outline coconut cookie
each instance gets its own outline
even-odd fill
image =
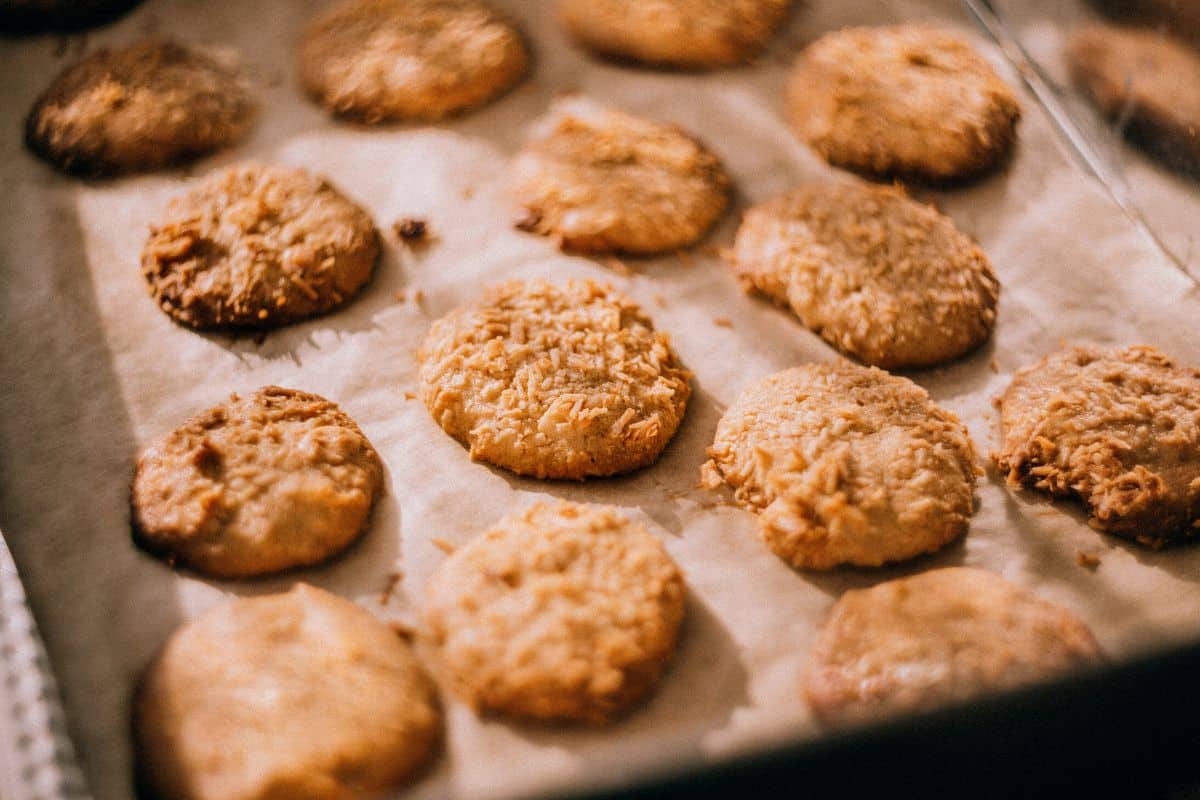
[[[362,288],[372,274],[380,252],[379,236],[370,216],[323,179],[297,169],[248,164],[231,167],[209,176],[190,192],[170,203],[164,221],[154,227],[142,253],[142,270],[154,298],[162,310],[178,322],[193,328],[272,328],[321,314],[347,302]]]
[[[142,0],[0,0],[0,33],[32,33],[46,31],[75,31],[103,24],[117,18]]]
[[[867,363],[886,368],[924,367],[952,360],[977,347],[989,336],[995,322],[999,285],[985,254],[945,216],[931,207],[907,198],[900,189],[854,184],[823,184],[803,187],[747,211],[729,258],[744,285],[793,310],[803,323],[840,350]]]
[[[560,102],[516,160],[513,192],[518,209],[517,228],[557,238],[564,250],[652,255],[676,250],[697,243],[725,210],[731,183],[718,158],[678,128],[646,120],[577,98]]]
[[[478,710],[534,719],[606,723],[648,693],[658,682],[674,650],[684,610],[684,584],[680,572],[662,545],[641,525],[628,520],[611,507],[558,502],[540,504],[501,520],[494,528],[454,551],[431,577],[424,615],[428,632],[455,693]]]
[[[921,710],[1043,680],[1102,659],[1100,648],[1086,624],[1072,613],[990,573],[972,568],[945,568],[847,593],[837,602],[819,635],[803,680],[803,692],[815,716],[826,725],[864,722],[891,714]]]
[[[600,55],[630,59],[648,64],[686,68],[705,68],[746,62],[758,55],[786,15],[791,0],[557,0],[558,17],[567,31],[579,44]]]
[[[441,737],[442,719],[433,685],[409,647],[394,631],[357,605],[303,583],[286,593],[234,600],[213,608],[175,633],[145,672],[135,696],[133,716],[139,774],[146,796],[160,800],[274,800],[281,798],[328,800],[378,796],[406,782],[432,759]]]
[[[409,119],[433,120],[486,103],[514,86],[529,72],[530,56],[520,33],[509,20],[488,6],[474,0],[343,0],[314,18],[307,26],[299,49],[300,75],[304,88],[314,99],[336,114],[367,123]]]
[[[469,447],[471,458],[537,478],[581,479],[627,472],[653,463],[680,425],[690,394],[689,373],[681,367],[665,333],[658,332],[636,304],[609,287],[586,281],[571,281],[562,285],[514,281],[487,290],[480,300],[436,320],[419,351],[421,396],[435,421],[449,434]]]
[[[808,46],[797,60],[788,85],[791,124],[806,143],[831,164],[878,177],[910,177],[939,183],[969,178],[990,170],[1009,152],[1015,140],[1020,106],[1013,92],[963,36],[931,26],[910,24],[886,27],[850,28],[825,35]]]
[[[1001,451],[992,455],[998,468],[1007,473],[1010,484],[1034,488],[1056,496],[1078,497],[1087,509],[1091,527],[1156,548],[1195,536],[1200,526],[1200,371],[1182,368],[1154,348],[1145,346],[1122,349],[1072,348],[1051,355],[1017,373],[999,402],[1003,438]]]
[[[839,565],[877,566],[933,552],[964,534],[973,510],[973,490],[976,478],[975,451],[966,429],[953,414],[933,404],[924,390],[906,379],[844,361],[832,364],[811,364],[774,374],[747,387],[722,417],[702,475],[705,487],[716,490],[723,482],[733,488],[736,502],[757,514],[761,535],[771,550],[794,567],[826,570]]]
[[[1200,172],[1200,54],[1188,46],[1158,31],[1097,25],[1082,29],[1073,34],[1067,46],[1066,55],[1073,80],[1106,117],[1119,121],[1129,138],[1178,168]]]
[[[249,130],[256,108],[236,69],[202,52],[170,41],[148,41],[120,50],[99,50],[64,70],[37,99],[26,120],[25,141],[29,149],[62,171],[85,176],[100,176],[150,170],[189,161],[239,141]]]
[[[211,576],[248,577],[318,563],[343,550],[362,534],[382,485],[382,464],[376,452],[355,423],[334,404],[316,395],[268,386],[245,398],[233,395],[229,401],[196,416],[150,444],[139,457],[132,486],[132,520],[135,540],[151,552]]]

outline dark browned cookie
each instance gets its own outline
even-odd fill
[[[1077,496],[1087,508],[1092,527],[1154,547],[1194,537],[1200,527],[1200,370],[1180,368],[1153,347],[1141,346],[1123,349],[1071,348],[1048,356],[1033,366],[1018,371],[1000,401],[1003,449],[991,457],[1012,483],[1042,490],[1054,496]]]
[[[436,119],[483,104],[513,87],[529,71],[530,55],[521,34],[508,19],[477,0],[343,0],[308,23],[300,48],[300,76],[307,93],[334,113],[365,123],[407,119]]]
[[[252,165],[233,166],[211,175],[189,193],[171,202],[164,221],[153,229],[142,254],[142,269],[152,294],[162,310],[177,321],[193,328],[270,328],[307,318],[340,306],[354,296],[371,276],[380,251],[379,235],[369,215],[324,180],[298,169]]]
[[[206,54],[170,41],[148,41],[120,50],[99,50],[63,71],[36,101],[26,120],[25,139],[29,148],[59,169],[84,176],[99,176],[149,170],[185,162],[234,143],[248,133],[254,114],[254,104],[236,70]]]
[[[1200,53],[1165,34],[1145,29],[1096,25],[1079,30],[1072,35],[1066,50],[1068,64],[1075,83],[1107,118],[1119,122],[1130,139],[1178,169],[1200,173]]]
[[[808,46],[799,57],[790,78],[788,96],[792,126],[815,151],[832,164],[877,177],[908,177],[934,182],[948,182],[972,178],[990,170],[1007,155],[1014,143],[1021,108],[1013,92],[963,35],[929,25],[910,24],[885,27],[850,28],[825,35]]]
[[[746,62],[759,53],[786,15],[791,0],[614,0],[557,0],[557,12],[562,25],[578,43],[598,54],[630,59],[648,64],[685,68],[705,68]]]
[[[141,0],[0,0],[0,33],[22,34],[49,31],[73,31],[97,26],[113,20],[141,2]]]
[[[382,465],[378,455],[353,420],[332,403],[316,395],[277,387],[266,387],[245,398],[233,395],[228,402],[205,411],[150,444],[139,457],[132,485],[132,520],[135,539],[147,550],[206,574],[224,577],[250,577],[321,562],[344,549],[362,534],[382,484]]]

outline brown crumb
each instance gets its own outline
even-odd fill
[[[396,220],[393,224],[393,232],[406,244],[415,245],[427,242],[430,233],[428,224],[426,220],[418,218],[405,217]]]
[[[999,366],[994,356],[989,362],[989,367],[993,373],[998,374],[1000,373]]]
[[[404,623],[396,621],[391,621],[389,626],[397,636],[406,641],[413,641],[416,637],[416,630],[412,627]]]
[[[398,303],[402,303],[406,302],[407,295],[405,290],[399,290],[394,293],[394,297]]]
[[[624,277],[629,277],[634,274],[627,264],[619,258],[611,257],[605,260],[605,264],[614,272]]]
[[[474,186],[466,186],[462,191],[460,196],[464,199],[471,199],[474,195],[476,190]]]
[[[1098,568],[1101,562],[1101,558],[1099,554],[1082,551],[1077,551],[1076,558],[1078,565],[1085,568],[1093,571]]]
[[[655,294],[653,297],[654,302],[661,308],[666,308],[668,304],[665,298],[660,294]]]
[[[409,391],[404,391],[403,395],[406,400],[412,400],[416,399],[417,395],[413,392]]]
[[[442,550],[445,554],[450,554],[454,552],[456,548],[454,544],[447,541],[447,540],[437,537],[431,539],[432,544]]]
[[[413,302],[419,306],[422,306],[425,298],[423,290],[416,290],[413,294]]]
[[[379,603],[383,605],[387,604],[390,600],[403,578],[403,571],[397,570],[387,574],[385,585],[379,596]]]
[[[729,328],[733,328],[733,322],[729,318],[725,317],[716,317],[712,320],[714,324],[720,327]]]

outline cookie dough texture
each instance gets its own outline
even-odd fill
[[[255,105],[235,67],[206,53],[171,41],[153,40],[118,50],[101,49],[64,70],[37,99],[26,120],[25,142],[32,151],[62,171],[83,176],[104,176],[150,170],[186,162],[237,142],[247,134],[255,115]]]
[[[747,62],[758,54],[787,14],[791,0],[558,0],[557,11],[562,25],[579,44],[600,55],[629,59],[652,65],[686,68],[704,68]]]
[[[727,206],[731,182],[717,157],[680,129],[609,109],[578,97],[559,102],[515,161],[513,194],[517,205],[517,227],[559,239],[563,250],[650,255],[673,251],[696,243],[712,227]]]
[[[973,510],[973,490],[977,473],[975,450],[966,429],[953,414],[933,404],[924,390],[906,379],[844,361],[832,364],[811,364],[774,374],[747,387],[722,417],[702,475],[704,485],[712,490],[728,483],[738,504],[757,514],[761,535],[772,551],[795,568],[828,569],[840,565],[877,566],[933,552],[964,534]]]
[[[1164,33],[1153,30],[1094,25],[1076,31],[1068,42],[1066,56],[1073,81],[1107,118],[1120,122],[1129,138],[1177,168],[1200,172],[1200,53]]]
[[[570,281],[564,284],[512,281],[487,290],[479,301],[455,310],[434,323],[419,352],[422,399],[439,426],[470,449],[471,458],[537,478],[580,479],[627,472],[653,463],[680,425],[690,394],[690,374],[680,366],[666,334],[657,331],[635,303],[611,288],[586,281]]]
[[[803,692],[818,720],[829,725],[863,722],[892,714],[927,709],[997,691],[1037,682],[1101,659],[1100,649],[1088,627],[1076,615],[986,571],[958,567],[935,570],[846,593],[835,605],[819,635],[803,680]]]
[[[541,504],[503,519],[492,529],[454,551],[430,579],[425,613],[426,627],[454,692],[480,711],[544,720],[607,722],[648,693],[656,685],[675,648],[678,629],[684,613],[684,585],[680,572],[661,544],[644,527],[625,518],[612,508],[562,502]]]
[[[46,31],[73,31],[88,28],[111,21],[138,4],[142,0],[0,0],[0,33],[34,33]]]
[[[382,465],[378,455],[355,423],[334,404],[314,394],[276,387],[266,387],[246,397],[232,396],[230,400],[198,415],[150,444],[139,457],[132,486],[132,519],[135,539],[149,551],[215,577],[248,577],[321,562],[347,547],[365,531],[373,502],[382,489]]]
[[[874,366],[897,368],[929,366],[952,360],[977,347],[989,336],[995,322],[999,285],[985,254],[945,216],[929,206],[910,200],[900,189],[854,184],[820,184],[803,187],[746,211],[730,258],[742,284],[793,310],[803,323],[841,351]]]
[[[170,204],[164,220],[153,228],[142,254],[142,272],[159,307],[178,322],[193,328],[271,328],[324,313],[350,300],[370,278],[380,253],[379,236],[370,216],[326,181],[298,169],[247,164],[222,169]]]
[[[1182,368],[1153,347],[1137,346],[1123,349],[1074,347],[1053,354],[1018,372],[1000,400],[1002,447],[992,458],[1013,485],[1021,485],[1059,496],[1080,498],[1094,528],[1154,547],[1194,537],[1200,526],[1200,371]]]
[[[972,178],[992,169],[1013,147],[1021,108],[1013,92],[962,35],[929,25],[909,24],[886,27],[850,28],[825,35],[808,46],[798,58],[789,81],[788,96],[792,126],[817,153],[833,165],[879,177],[913,178],[933,182],[948,182]]]
[[[210,610],[173,635],[144,674],[134,700],[134,726],[140,778],[147,796],[156,800],[275,800],[279,798],[334,800],[374,797],[405,782],[435,755],[443,724],[433,685],[408,646],[392,630],[357,605],[302,583],[287,593],[233,600]]]
[[[365,123],[410,119],[433,120],[480,105],[515,86],[529,70],[530,56],[522,36],[510,21],[488,6],[474,0],[343,0],[314,18],[307,26],[300,47],[300,77],[306,92],[332,112]]]

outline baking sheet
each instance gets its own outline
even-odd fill
[[[821,32],[845,25],[924,19],[970,24],[955,2],[808,2],[760,65],[697,75],[640,70],[588,60],[572,48],[539,5],[504,1],[535,41],[538,62],[533,80],[495,105],[442,125],[359,129],[329,120],[299,95],[291,51],[314,2],[204,3],[151,0],[119,24],[83,38],[1,41],[0,175],[13,200],[0,226],[0,517],[59,676],[70,725],[89,784],[98,800],[131,797],[127,710],[134,681],[157,647],[180,624],[228,596],[278,591],[302,579],[355,599],[388,619],[413,622],[426,579],[445,555],[431,540],[462,543],[511,510],[546,496],[615,504],[650,524],[685,570],[690,590],[688,615],[677,658],[655,697],[620,724],[600,730],[559,729],[485,720],[449,699],[447,752],[408,796],[478,798],[514,796],[629,778],[663,765],[724,758],[768,743],[819,735],[797,693],[797,680],[818,625],[841,591],[952,563],[987,567],[1079,612],[1116,659],[1178,639],[1200,637],[1200,549],[1148,552],[1089,530],[1077,509],[1006,490],[995,473],[980,482],[978,512],[964,542],[906,566],[878,571],[793,572],[757,541],[752,517],[695,486],[720,413],[748,381],[801,362],[832,359],[832,351],[788,314],[740,293],[729,269],[708,251],[627,263],[631,276],[598,261],[560,255],[549,241],[514,231],[504,194],[505,168],[533,122],[562,91],[573,91],[692,130],[721,155],[738,184],[739,209],[800,183],[836,175],[798,143],[784,123],[783,88],[790,54]],[[406,393],[416,391],[415,351],[431,320],[504,278],[572,276],[609,280],[641,302],[696,375],[688,418],[658,464],[631,477],[578,484],[531,482],[473,462]],[[388,490],[363,541],[330,565],[257,582],[220,583],[174,572],[131,547],[128,528],[128,481],[138,448],[196,411],[269,382],[315,391],[337,402],[358,421],[386,461]],[[967,423],[982,454],[996,445],[992,402],[1014,370],[1069,341],[1155,344],[1186,362],[1200,364],[1192,327],[1200,307],[1193,286],[1071,161],[1032,98],[1026,97],[1017,155],[1000,175],[952,192],[924,192],[981,242],[1003,284],[996,335],[983,350],[954,365],[911,375]],[[167,200],[205,171],[249,157],[319,171],[372,212],[382,229],[402,215],[428,218],[438,241],[417,254],[389,242],[377,276],[358,300],[342,312],[272,334],[264,341],[197,334],[172,324],[147,297],[137,263],[141,246]],[[23,152],[17,134],[24,113],[47,80],[82,49],[127,43],[150,31],[241,51],[255,77],[264,112],[249,142],[184,172],[85,184],[59,176]],[[739,216],[735,208],[707,242],[728,246]],[[1101,557],[1095,572],[1076,564],[1080,550]]]

